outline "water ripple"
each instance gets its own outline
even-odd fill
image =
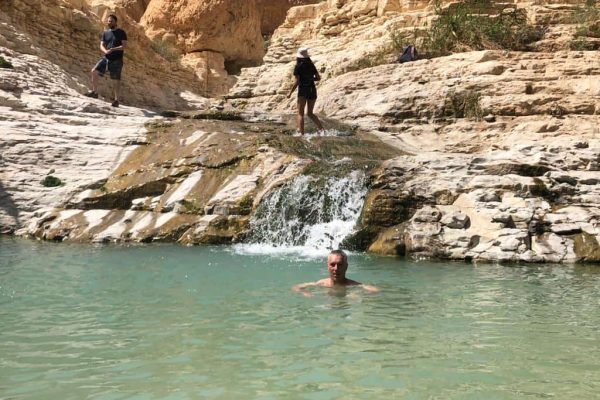
[[[161,246],[124,248],[59,245],[0,238],[0,398],[59,399],[167,398],[178,399],[213,398],[366,399],[379,398],[594,398],[600,388],[596,364],[600,357],[599,310],[600,269],[589,267],[542,266],[516,267],[416,263],[354,255],[350,258],[353,277],[380,286],[381,294],[369,297],[353,289],[335,297],[327,291],[316,291],[312,299],[291,292],[291,284],[320,278],[324,273],[323,260],[292,260],[285,257],[245,256],[226,249]]]

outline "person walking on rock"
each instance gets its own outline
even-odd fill
[[[297,61],[293,72],[295,79],[294,85],[290,91],[288,98],[292,95],[294,91],[298,88],[298,99],[297,103],[298,107],[297,122],[299,135],[304,135],[304,117],[305,109],[308,116],[316,125],[321,132],[324,129],[318,117],[313,112],[317,97],[317,92],[315,82],[321,79],[319,74],[315,66],[309,56],[307,48],[300,48],[297,53]]]
[[[103,56],[94,67],[91,72],[91,90],[84,95],[93,98],[99,98],[97,93],[99,77],[102,77],[108,70],[112,84],[114,100],[111,105],[114,107],[119,107],[119,99],[124,50],[127,44],[127,36],[125,31],[117,27],[117,18],[113,13],[107,17],[107,25],[108,29],[104,31],[101,37],[100,48],[103,54]]]

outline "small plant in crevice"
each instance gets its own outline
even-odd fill
[[[271,43],[272,34],[265,34],[262,36],[263,40],[263,46],[266,53],[269,47],[270,47]]]
[[[165,41],[161,39],[154,39],[151,43],[151,48],[164,59],[171,62],[177,61],[179,57],[179,53],[172,45]]]
[[[59,178],[52,175],[47,175],[41,182],[41,184],[45,187],[56,187],[64,185],[64,182]]]
[[[11,69],[13,69],[14,68],[12,64],[12,63],[7,60],[2,56],[0,56],[0,68]]]
[[[456,118],[466,118],[478,121],[482,120],[483,116],[483,111],[480,104],[481,94],[472,90],[467,90],[460,92],[452,91],[448,93],[445,103],[446,114],[450,114]]]

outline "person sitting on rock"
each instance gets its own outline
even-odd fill
[[[104,55],[96,64],[91,72],[91,90],[84,95],[94,98],[98,98],[97,90],[99,77],[102,77],[108,71],[113,84],[113,92],[114,100],[111,105],[114,107],[119,107],[119,99],[124,50],[127,44],[127,36],[125,31],[117,27],[117,18],[113,13],[107,17],[107,25],[108,29],[101,35],[100,49]]]
[[[307,48],[300,48],[296,55],[297,59],[293,74],[295,78],[295,82],[287,97],[289,98],[298,87],[298,99],[297,103],[298,107],[297,121],[299,134],[304,135],[304,118],[305,106],[307,109],[307,115],[316,125],[320,131],[325,130],[318,117],[313,112],[317,96],[317,92],[315,82],[321,79],[319,74],[315,66],[309,56]]]
[[[293,286],[292,290],[302,294],[307,297],[312,297],[311,293],[305,291],[306,288],[313,287],[325,287],[335,289],[340,289],[349,286],[356,286],[361,288],[370,293],[375,293],[379,292],[379,289],[373,286],[360,283],[351,279],[346,278],[346,272],[348,268],[348,262],[347,255],[341,250],[333,250],[329,255],[327,261],[327,266],[329,277],[315,282],[309,282]]]

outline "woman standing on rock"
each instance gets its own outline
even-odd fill
[[[315,81],[319,81],[321,78],[315,66],[309,56],[307,48],[300,48],[297,53],[296,65],[294,71],[295,82],[288,96],[288,99],[298,87],[298,113],[297,117],[298,131],[299,135],[304,135],[304,112],[306,106],[308,117],[313,121],[320,131],[324,129],[319,119],[313,112],[317,96]]]

